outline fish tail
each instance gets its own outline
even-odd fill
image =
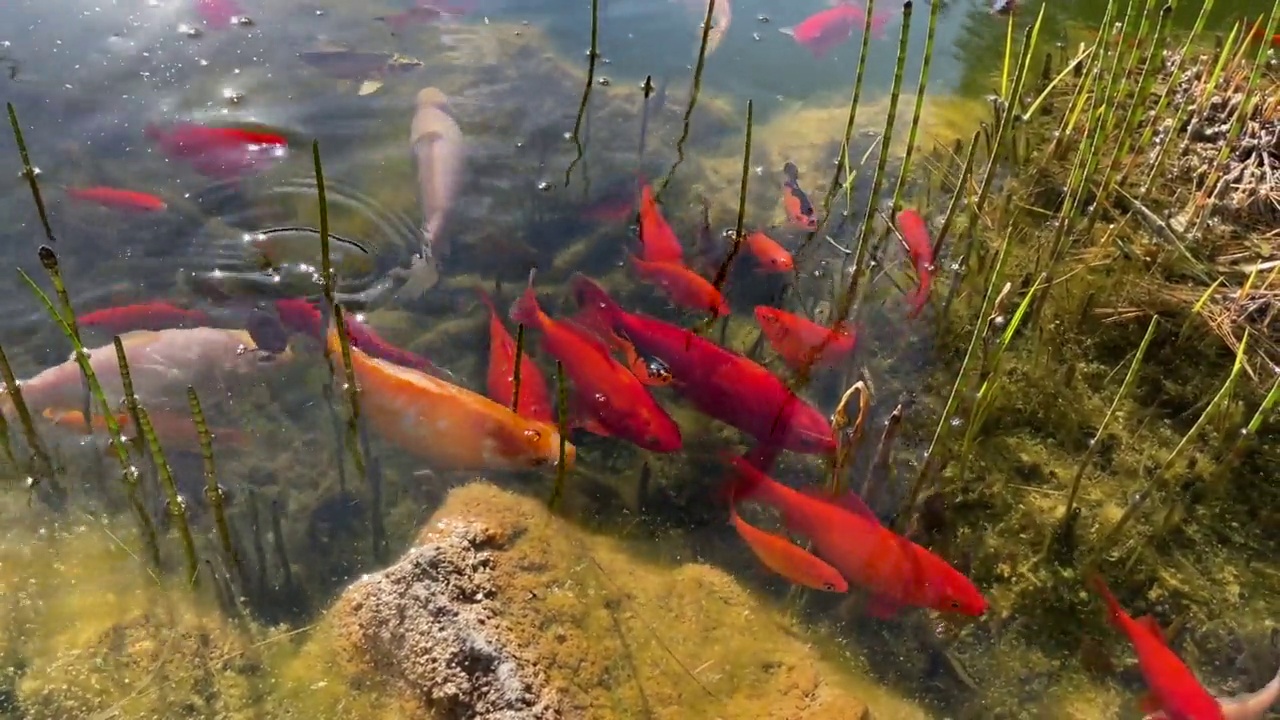
[[[531,281],[521,297],[514,303],[510,312],[510,319],[515,322],[527,325],[535,325],[540,313],[536,292]]]
[[[498,314],[494,303],[489,293],[482,287],[477,287],[476,290],[481,301],[486,307],[492,315],[497,316]]]
[[[1118,600],[1110,590],[1101,575],[1097,574],[1093,574],[1086,579],[1087,586],[1097,593],[1102,599],[1108,610],[1108,619],[1114,623],[1118,623],[1119,619],[1125,615],[1124,611]]]
[[[909,302],[910,309],[908,313],[908,318],[913,319],[918,317],[928,301],[931,284],[930,276],[927,274],[920,275],[920,283],[918,288],[911,294]]]
[[[783,171],[788,183],[792,183],[793,184],[798,183],[798,168],[793,162],[789,161],[784,164]]]

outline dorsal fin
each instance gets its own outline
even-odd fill
[[[834,496],[827,490],[819,486],[810,486],[799,490],[805,495],[843,509],[879,525],[879,519],[874,513],[857,494],[851,491],[839,496]]]
[[[578,337],[591,347],[593,350],[607,358],[614,363],[618,362],[612,355],[608,346],[600,339],[591,330],[572,318],[563,318],[555,321],[566,329],[571,331]]]

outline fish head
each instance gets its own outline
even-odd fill
[[[987,611],[988,603],[974,584],[966,576],[942,562],[944,566],[942,574],[944,579],[936,585],[940,596],[934,607],[938,610],[973,617],[981,617]]]
[[[765,264],[769,270],[776,272],[787,272],[793,270],[795,266],[793,257],[787,252],[784,251],[771,253],[765,257]]]
[[[499,451],[508,467],[515,468],[530,468],[557,467],[560,457],[560,435],[552,425],[534,421],[526,421],[515,424],[499,435]],[[568,470],[573,468],[576,458],[576,448],[570,443],[565,441],[565,461]]]

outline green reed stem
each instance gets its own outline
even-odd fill
[[[80,342],[79,338],[48,296],[24,270],[18,269],[19,275],[42,304],[73,347],[73,356],[87,382],[90,393],[97,401],[107,427],[110,443],[121,469],[121,480],[140,526],[154,567],[160,568],[160,555],[155,528],[138,494],[139,473],[130,460],[121,430],[100,383],[89,362],[89,353]],[[46,246],[41,248],[42,261],[56,269],[56,255]]]
[[[576,155],[566,168],[565,179],[565,187],[569,186],[573,169],[580,163],[585,154],[585,148],[581,138],[582,129],[595,79],[595,72],[598,55],[598,42],[599,0],[591,0],[591,14],[590,43],[588,63],[588,69],[571,137],[576,147]]]
[[[703,22],[698,54],[694,70],[689,99],[683,118],[683,125],[681,134],[676,143],[676,149],[677,157],[659,185],[654,190],[655,201],[660,201],[663,193],[678,167],[684,161],[684,149],[691,130],[691,119],[698,99],[706,57],[714,10],[716,0],[708,0],[707,7]]]
[[[513,374],[513,392],[511,409],[513,413],[518,413],[519,402],[522,379],[522,370],[525,336],[525,327],[523,323],[519,323],[517,329],[514,367]]]
[[[859,494],[868,505],[874,507],[880,488],[888,485],[891,479],[892,467],[891,463],[893,450],[901,425],[904,413],[903,404],[898,404],[887,420],[876,450],[872,465],[864,479]]]
[[[750,162],[751,157],[753,122],[753,101],[748,99],[746,112],[742,169],[739,193],[737,214],[733,241],[728,253],[715,274],[712,283],[717,290],[721,290],[728,277],[729,270],[740,251],[743,243],[746,203],[751,166]]]
[[[16,473],[20,471],[19,464],[14,454],[11,441],[8,422],[2,410],[0,413],[0,450],[2,450],[10,468]],[[0,348],[0,355],[4,354],[2,348]],[[7,361],[3,364],[7,365]]]
[[[268,579],[268,562],[263,539],[263,530],[258,506],[257,491],[250,487],[246,493],[250,527],[251,546],[257,566],[256,579],[256,591],[260,597],[266,596],[270,587]]]
[[[926,41],[918,83],[911,124],[909,129],[907,143],[893,197],[892,206],[895,213],[901,206],[901,197],[910,169],[918,133],[928,81],[933,51],[937,20],[941,6],[941,2],[930,2],[930,10]]]
[[[1103,437],[1113,418],[1122,399],[1127,396],[1135,383],[1147,350],[1158,326],[1159,318],[1153,317],[1137,351],[1119,391],[1115,396],[1112,403],[1079,462],[1070,483],[1070,487],[1061,522],[1064,527],[1069,521],[1073,513],[1083,477],[1100,446]],[[1052,536],[1046,538],[1044,552],[1046,552],[1052,540]]]
[[[563,497],[567,481],[568,398],[569,398],[567,383],[563,363],[557,359],[556,368],[557,396],[557,423],[559,447],[555,482],[548,504],[549,508],[554,511]]]
[[[642,90],[643,94],[641,120],[637,156],[637,170],[639,171],[642,167],[646,146],[649,117],[649,100],[655,88],[653,82],[652,75],[647,75],[642,85]]]
[[[187,390],[188,406],[197,431],[203,464],[205,484],[205,497],[212,510],[216,530],[225,559],[229,562],[242,588],[246,579],[239,554],[234,542],[225,510],[226,497],[224,491],[217,481],[215,461],[212,444],[213,437],[208,426],[195,387],[188,385]]]
[[[1113,526],[1100,538],[1085,564],[1085,568],[1094,568],[1096,564],[1111,548],[1139,511],[1156,491],[1161,488],[1168,473],[1192,441],[1200,432],[1212,415],[1231,393],[1245,364],[1245,352],[1250,337],[1247,329],[1240,344],[1233,367],[1228,378],[1220,390],[1210,402],[1195,423],[1148,481],[1144,488],[1134,498]]]
[[[19,151],[23,169],[23,174],[29,185],[33,198],[47,241],[51,244],[56,244],[56,238],[53,234],[37,179],[38,173],[31,162],[28,150],[13,103],[9,102],[6,105],[11,128]]]
[[[854,269],[845,292],[839,298],[832,314],[830,327],[833,331],[843,322],[847,320],[856,300],[862,275],[865,271],[868,254],[867,240],[875,215],[874,210],[878,202],[888,162],[904,74],[913,4],[911,0],[907,0],[903,5],[903,20],[900,34],[897,60],[891,89],[889,106],[881,140],[879,157],[854,253],[855,260]],[[853,183],[846,183],[845,190],[846,200],[852,202]],[[871,11],[867,9],[868,25]]]
[[[33,467],[29,470],[36,481],[56,483],[54,467],[51,457],[45,449],[35,428],[32,416],[21,391],[21,387],[2,347],[0,347],[0,379],[3,379],[5,391],[23,429],[24,436],[33,456]],[[6,445],[8,439],[6,426]]]
[[[199,566],[193,538],[188,521],[185,502],[178,492],[177,486],[147,411],[139,405],[135,396],[129,402],[136,406],[140,424],[139,432],[146,438],[154,461],[157,467],[162,487],[167,497],[166,508],[171,517],[175,519],[187,566],[189,582],[192,586],[199,586]]]

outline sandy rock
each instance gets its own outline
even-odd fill
[[[483,481],[455,489],[419,535],[418,545],[387,570],[358,581],[339,601],[329,616],[353,663],[371,675],[388,678],[407,696],[446,718],[739,718],[796,720],[927,717],[921,710],[821,659],[800,631],[721,570],[700,564],[666,565],[640,559],[618,539],[592,535],[548,513],[540,501],[507,493]]]

